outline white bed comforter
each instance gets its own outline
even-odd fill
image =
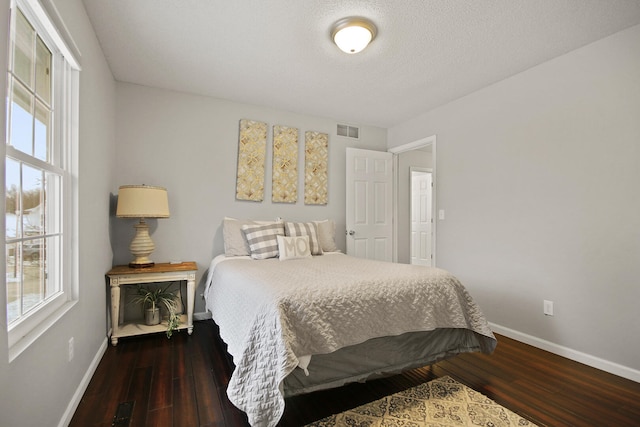
[[[226,258],[218,256],[211,264],[205,293],[206,305],[220,329],[221,338],[225,341],[236,366],[227,389],[230,401],[247,414],[251,426],[275,426],[284,411],[282,380],[299,365],[299,357],[329,353],[346,346],[357,344],[376,337],[402,334],[408,332],[433,330],[437,328],[467,328],[479,334],[481,349],[486,352],[493,352],[496,342],[483,314],[460,282],[448,272],[439,269],[366,260],[338,254],[283,261],[278,259],[254,260],[243,257]]]

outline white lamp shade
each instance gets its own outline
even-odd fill
[[[125,218],[129,217],[138,218],[168,218],[170,215],[168,204],[168,197],[166,188],[143,185],[126,185],[119,188],[118,200],[116,212],[117,217]]]
[[[340,20],[333,26],[332,35],[333,40],[338,47],[344,52],[350,54],[354,54],[359,52],[366,48],[370,42],[374,39],[377,31],[375,25],[371,22],[363,18],[358,18],[352,17]]]

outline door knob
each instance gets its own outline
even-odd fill
[[[351,236],[353,236],[355,233],[355,231],[353,230],[351,230],[347,233]]]

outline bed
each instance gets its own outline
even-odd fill
[[[251,255],[220,255],[212,260],[206,282],[205,297],[207,310],[211,312],[236,366],[226,391],[231,402],[246,413],[252,426],[275,426],[284,411],[285,397],[340,386],[351,381],[363,381],[427,365],[457,354],[477,351],[492,353],[497,343],[481,311],[462,284],[450,273],[440,269],[359,259],[340,253],[325,251],[322,255],[285,258],[280,245],[280,256],[256,259]]]

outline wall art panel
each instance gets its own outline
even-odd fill
[[[267,123],[244,119],[240,120],[236,190],[236,200],[262,201],[264,198],[264,188],[267,132]]]
[[[328,202],[328,134],[317,132],[307,131],[305,134],[305,177],[304,200],[305,204],[310,205],[326,205]]]
[[[273,128],[273,153],[272,176],[272,202],[285,203],[296,203],[297,199],[297,194],[298,172],[297,166],[298,160],[298,128],[275,125]]]

